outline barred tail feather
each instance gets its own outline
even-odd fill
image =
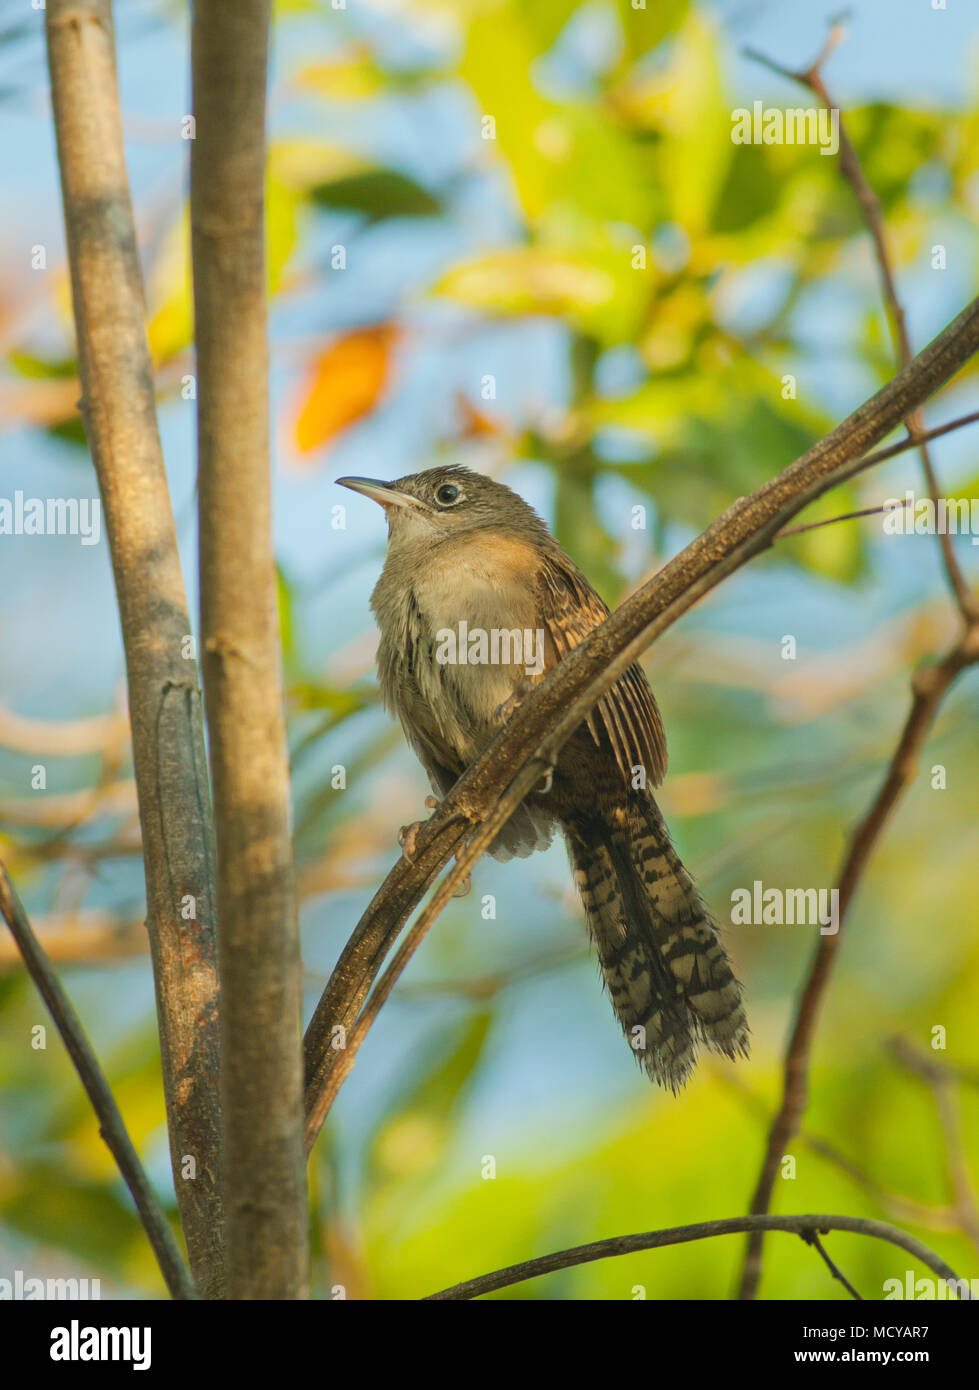
[[[747,1025],[738,984],[714,923],[672,845],[665,823],[652,797],[637,792],[608,819],[579,819],[565,826],[575,874],[605,980],[619,1023],[652,1080],[674,1092],[690,1078],[700,1044],[730,1057],[747,1056]]]

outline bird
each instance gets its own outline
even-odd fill
[[[377,662],[383,704],[400,722],[439,799],[496,736],[514,706],[608,615],[610,610],[534,509],[507,485],[459,464],[448,464],[387,481],[348,476],[336,482],[379,503],[387,517],[388,541],[383,569],[369,601],[380,633]],[[552,771],[525,797],[488,849],[502,861],[546,848],[558,831],[567,844],[590,935],[614,1012],[630,1046],[652,1081],[676,1094],[689,1078],[703,1047],[733,1059],[748,1056],[748,1028],[740,985],[718,929],[677,852],[653,793],[667,773],[666,733],[656,701],[642,668],[635,663],[621,676],[562,747]]]

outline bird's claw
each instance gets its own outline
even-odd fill
[[[401,847],[403,857],[408,864],[412,864],[416,856],[416,843],[418,834],[427,822],[423,821],[416,821],[400,828],[398,835],[398,842]],[[438,806],[438,799],[433,796],[427,796],[425,802],[425,807],[434,811]]]
[[[528,693],[533,689],[534,683],[524,676],[511,693],[493,712],[493,721],[499,725],[504,725],[508,720]]]

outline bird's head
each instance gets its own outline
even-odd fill
[[[527,502],[505,485],[460,465],[450,465],[435,468],[387,482],[359,477],[343,477],[336,482],[372,499],[383,507],[388,523],[390,546],[420,542],[435,543],[451,534],[469,530],[503,528],[541,537],[547,535],[547,528]]]

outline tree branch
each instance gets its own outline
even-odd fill
[[[100,1133],[111,1153],[128,1187],[170,1293],[174,1299],[195,1299],[196,1295],[193,1282],[183,1261],[164,1212],[141,1164],[104,1074],[76,1013],[35,934],[5,867],[0,861],[0,912],[16,942],[28,970],[46,1004],[96,1114]]]
[[[289,781],[280,672],[280,645],[270,507],[264,200],[265,128],[269,0],[198,0],[193,13],[192,58],[195,125],[191,172],[191,223],[198,370],[199,500],[203,666],[218,849],[218,919],[224,1064],[224,1167],[230,1297],[296,1299],[308,1296],[308,1225],[302,1131],[301,978],[289,807]]]
[[[917,770],[917,760],[945,694],[963,668],[979,661],[979,623],[967,628],[960,641],[937,664],[915,673],[913,700],[902,734],[878,793],[853,834],[839,876],[839,928],[834,935],[821,936],[801,996],[785,1056],[782,1100],[770,1128],[763,1164],[751,1203],[752,1215],[768,1210],[783,1154],[796,1131],[807,1102],[809,1057],[821,1008],[843,934],[849,908],[876,842]],[[748,1244],[739,1297],[747,1300],[755,1296],[760,1278],[763,1227],[757,1227]]]
[[[202,1294],[214,1296],[222,1288],[222,1207],[217,1181],[219,1129],[219,1048],[210,812],[196,669],[184,656],[190,624],[157,425],[151,366],[143,318],[143,289],[124,157],[110,0],[47,0],[47,44],[83,398],[82,411],[102,498],[122,627],[147,891],[147,925],[152,953],[171,1156],[182,1223],[195,1279]],[[189,895],[196,903],[195,921],[181,920],[181,900]],[[194,1181],[181,1177],[187,1155],[197,1163]]]
[[[428,1296],[424,1301],[468,1300],[548,1273],[605,1258],[756,1230],[777,1231],[795,1234],[811,1245],[814,1237],[834,1230],[864,1235],[889,1242],[907,1252],[956,1289],[961,1300],[972,1300],[969,1288],[940,1257],[911,1236],[885,1223],[870,1219],[831,1215],[807,1215],[793,1216],[758,1215],[737,1217],[605,1239],[536,1258],[469,1280]],[[833,1265],[834,1277],[841,1277]]]
[[[750,1209],[752,1215],[768,1211],[783,1152],[797,1129],[807,1102],[809,1057],[823,999],[842,938],[847,911],[878,838],[916,771],[917,759],[946,692],[962,670],[979,660],[979,604],[960,571],[948,535],[939,531],[947,577],[965,626],[960,639],[938,664],[915,674],[912,705],[886,776],[875,799],[853,835],[839,878],[839,929],[833,936],[821,936],[802,994],[786,1052],[782,1101],[770,1128],[765,1155]],[[885,241],[879,203],[864,174],[858,158],[840,120],[840,166],[861,207],[873,241],[885,299],[893,323],[900,359],[906,371],[912,357],[903,308],[899,302]],[[843,36],[835,25],[819,58],[803,73],[789,73],[766,59],[767,65],[809,88],[828,108],[833,106],[821,76],[821,65]],[[745,1300],[755,1297],[761,1277],[763,1229],[754,1230],[748,1242],[738,1297]],[[919,446],[930,495],[937,508],[938,486],[925,441],[919,401],[910,406],[904,419],[910,436]]]
[[[840,172],[850,186],[859,205],[872,241],[886,308],[900,367],[906,367],[913,357],[904,308],[899,298],[889,253],[879,199],[866,177],[860,160],[844,125],[842,113],[829,94],[822,75],[823,65],[842,40],[845,32],[840,24],[831,27],[822,51],[808,69],[794,73],[749,49],[747,55],[763,62],[771,69],[807,88],[829,109],[837,111]],[[950,536],[942,529],[937,532],[949,585],[963,619],[968,623],[979,620],[979,600],[966,580],[956,559]],[[918,446],[930,498],[938,507],[939,487],[928,447],[923,417],[919,407],[909,412],[905,422],[910,436]]]
[[[598,699],[662,632],[717,584],[771,544],[777,532],[809,502],[861,470],[863,456],[952,375],[979,346],[979,298],[971,303],[910,365],[802,457],[748,497],[740,499],[560,662],[523,702],[481,758],[467,770],[418,835],[414,863],[401,860],[391,870],[347,944],[308,1027],[305,1041],[307,1146],[311,1144],[327,1110],[334,1070],[349,1071],[350,1061],[343,1061],[346,1037],[389,948],[412,909],[472,826],[480,824],[508,791],[523,796]],[[459,884],[470,861],[465,854],[445,883]]]

